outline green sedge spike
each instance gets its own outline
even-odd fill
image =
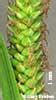
[[[10,4],[8,7],[8,13],[9,11],[8,18],[8,26],[7,24],[9,34],[8,37],[10,45],[8,49],[9,51],[10,56],[12,65],[14,70],[15,76],[17,81],[18,89],[21,95],[38,95],[42,94],[45,87],[44,83],[42,82],[43,80],[44,74],[45,72],[43,71],[44,61],[43,59],[45,55],[44,56],[45,51],[43,49],[42,41],[44,40],[43,37],[43,33],[45,37],[45,24],[43,22],[43,15],[47,13],[45,12],[44,11],[44,7],[47,6],[47,3],[44,2],[44,0],[15,0],[15,3],[14,4]]]

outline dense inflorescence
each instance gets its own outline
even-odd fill
[[[17,82],[17,85],[20,92],[20,94],[25,95],[37,95],[43,93],[45,85],[43,81],[44,72],[44,68],[48,67],[48,62],[46,54],[47,50],[46,45],[46,35],[45,31],[47,31],[46,25],[44,24],[43,19],[44,16],[47,15],[48,10],[49,6],[49,0],[17,0],[13,3],[9,3],[8,10],[9,10],[8,15],[8,34],[9,44],[10,42],[9,48],[8,46],[11,61],[14,71]]]

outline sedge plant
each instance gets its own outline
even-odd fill
[[[8,38],[9,44],[8,51],[9,49],[10,59],[14,70],[16,81],[17,81],[17,85],[19,92],[22,96],[26,96],[27,95],[31,96],[34,95],[32,96],[43,94],[44,92],[45,87],[45,83],[43,82],[43,78],[45,73],[44,68],[46,68],[48,66],[48,62],[46,54],[46,46],[45,48],[46,40],[46,35],[45,31],[47,31],[46,25],[44,23],[43,19],[46,14],[47,16],[47,12],[49,7],[49,0],[15,0],[14,4],[13,2],[9,3],[8,10],[8,26],[7,24],[8,32]]]

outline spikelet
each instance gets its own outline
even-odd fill
[[[46,39],[46,30],[48,33],[47,27],[44,22],[43,19],[46,15],[47,17],[49,6],[49,0],[15,0],[15,3],[9,3],[8,10],[8,25],[7,23],[8,31],[8,39],[10,44],[8,50],[9,48],[9,52],[11,61],[15,74],[16,79],[17,81],[17,85],[20,92],[20,94],[25,95],[38,95],[42,93],[43,93],[45,86],[45,84],[43,82],[43,77],[45,72],[45,68],[46,69],[50,68],[48,66],[49,62],[48,64],[47,50],[48,51],[46,47],[47,42]]]

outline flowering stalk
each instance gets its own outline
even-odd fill
[[[43,83],[43,77],[45,72],[44,71],[45,68],[48,68],[48,60],[46,54],[47,50],[46,45],[46,35],[45,31],[47,31],[47,28],[43,21],[44,16],[47,15],[48,10],[49,6],[49,0],[15,0],[15,3],[9,3],[8,10],[8,36],[9,42],[10,44],[8,50],[9,48],[9,52],[11,61],[15,74],[16,79],[17,81],[17,85],[21,95],[38,95],[43,93],[45,88],[45,83]]]

